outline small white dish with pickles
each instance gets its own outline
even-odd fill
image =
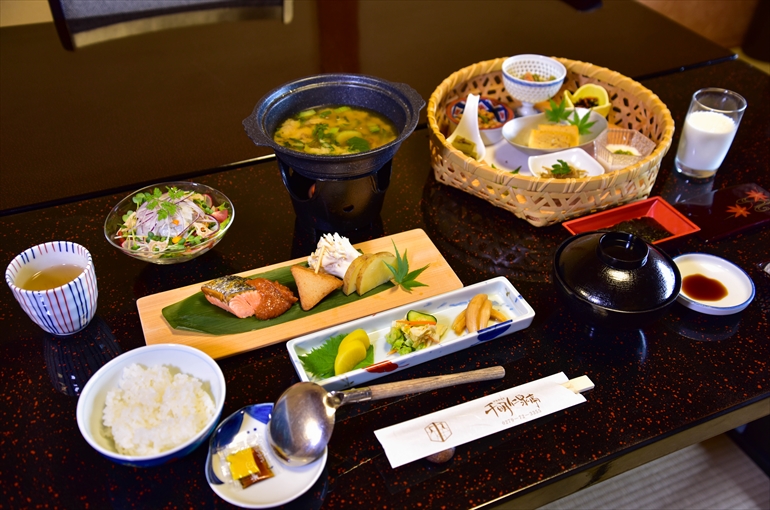
[[[535,156],[530,156],[528,160],[529,169],[531,174],[544,179],[553,178],[586,178],[601,175],[605,172],[601,164],[582,149],[574,148],[557,152]]]
[[[385,375],[477,345],[526,328],[532,323],[535,312],[510,282],[504,276],[492,279],[323,330],[288,341],[287,348],[292,363],[301,380],[314,382],[331,391],[358,386]],[[340,347],[347,337],[361,336],[359,329],[366,333],[364,347],[367,356],[347,371],[336,373],[331,366],[343,351]],[[407,353],[409,342],[401,343],[391,331],[406,324],[405,334],[408,328],[430,327],[435,318],[435,333],[440,335],[438,343],[424,342],[425,347]],[[401,345],[400,351],[394,352],[394,345]],[[476,326],[464,323],[469,318]]]

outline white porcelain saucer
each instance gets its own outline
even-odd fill
[[[312,463],[299,467],[289,467],[277,458],[267,441],[267,424],[273,407],[272,403],[247,406],[225,419],[217,428],[211,438],[206,466],[206,478],[212,490],[225,501],[242,508],[263,509],[282,505],[296,499],[310,489],[320,476],[327,461],[328,449],[324,450],[323,456]],[[219,456],[214,453],[218,445],[228,444],[236,435],[256,433],[259,437],[259,445],[274,473],[274,477],[264,480],[244,489],[239,486],[223,482],[218,475],[221,473]]]
[[[753,300],[755,293],[754,283],[745,271],[731,262],[716,256],[702,253],[691,253],[678,256],[674,260],[681,274],[683,281],[687,276],[699,274],[718,281],[727,288],[727,296],[717,300],[699,300],[687,295],[683,289],[676,300],[686,307],[701,313],[712,315],[729,315],[737,313],[745,309]]]

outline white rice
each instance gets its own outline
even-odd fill
[[[172,375],[168,367],[162,365],[144,368],[136,363],[124,368],[118,388],[108,391],[103,417],[107,435],[113,439],[118,453],[126,455],[141,456],[157,454],[180,445],[198,434],[215,414],[215,407],[212,398],[202,387],[202,382],[194,377],[180,373]]]

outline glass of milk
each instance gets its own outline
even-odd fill
[[[675,161],[676,170],[687,177],[698,179],[709,179],[713,177],[727,154],[747,105],[746,99],[734,92],[718,88],[704,88],[694,93],[688,111],[681,136]]]

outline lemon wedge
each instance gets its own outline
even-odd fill
[[[595,106],[590,109],[607,118],[612,105],[611,105],[606,89],[596,84],[587,84],[582,86],[572,94],[568,91],[564,91],[564,99],[567,108],[574,108],[576,103],[585,98],[593,98],[598,102],[598,106]]]
[[[367,350],[364,346],[364,344],[358,341],[352,341],[343,346],[341,343],[334,364],[335,376],[349,371],[360,362],[365,359]]]

